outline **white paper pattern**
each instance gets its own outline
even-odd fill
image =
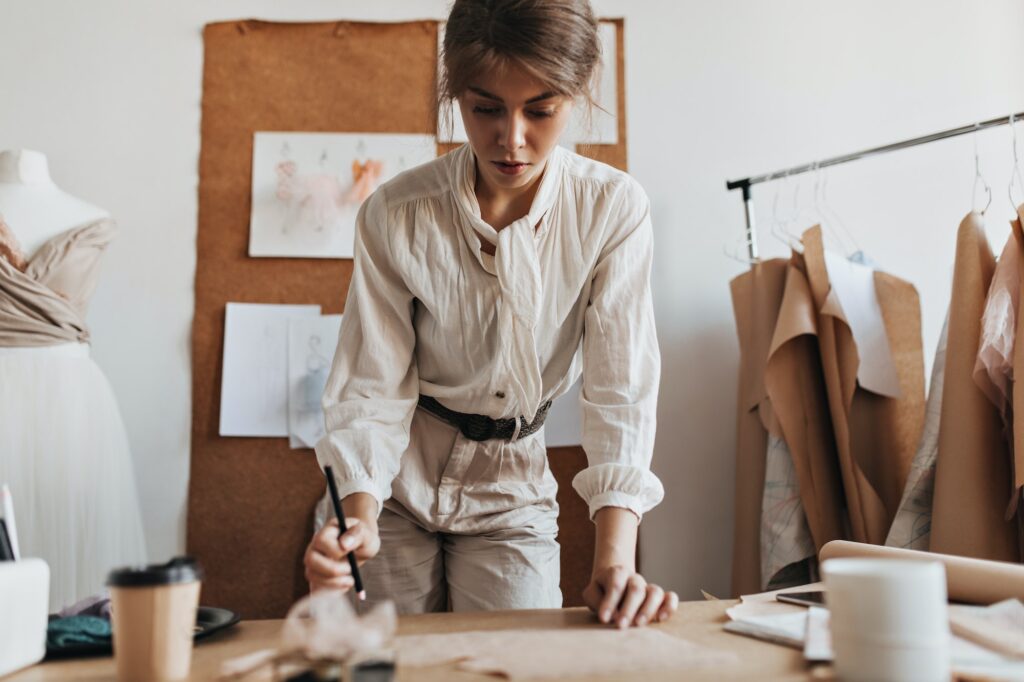
[[[287,349],[288,320],[293,317],[320,315],[319,305],[283,305],[228,303],[226,309],[219,435],[226,436],[283,437],[288,435],[287,384],[288,380]]]
[[[899,382],[874,282],[874,268],[853,262],[841,256],[825,251],[825,262],[832,290],[837,296],[857,347],[859,359],[858,382],[863,388],[878,394],[894,398],[900,397]]]

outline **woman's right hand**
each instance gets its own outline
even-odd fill
[[[359,565],[375,556],[380,548],[380,539],[375,522],[350,517],[347,521],[347,531],[339,537],[339,527],[337,519],[331,519],[313,538],[307,548],[304,559],[305,575],[312,591],[328,589],[347,591],[354,586],[354,581],[349,563],[346,556],[349,551],[353,551]]]

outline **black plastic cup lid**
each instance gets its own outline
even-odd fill
[[[183,556],[174,558],[163,564],[156,564],[145,566],[132,566],[115,569],[108,574],[107,585],[113,587],[130,587],[153,586],[193,582],[203,579],[203,571],[196,561],[192,557]]]

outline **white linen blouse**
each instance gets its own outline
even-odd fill
[[[315,447],[320,465],[332,465],[339,478],[339,494],[370,493],[381,507],[400,468],[419,394],[433,397],[452,410],[501,418],[522,417],[531,422],[541,404],[566,392],[582,374],[582,442],[589,464],[572,482],[593,515],[605,506],[624,507],[640,517],[663,499],[663,485],[650,469],[655,433],[660,364],[650,285],[653,250],[649,202],[642,188],[627,174],[559,147],[551,152],[529,214],[497,232],[482,219],[475,193],[476,159],[470,147],[465,145],[435,160],[403,173],[379,188],[361,207],[357,221],[354,267],[334,362],[323,398],[327,434]],[[481,238],[497,246],[493,257],[480,250]],[[481,441],[476,447],[496,447],[496,441]]]

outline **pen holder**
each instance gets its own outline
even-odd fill
[[[3,606],[3,612],[0,618],[0,676],[31,665],[43,659],[45,655],[48,614],[49,581],[50,573],[46,562],[36,557],[21,560],[0,562],[0,602]]]

